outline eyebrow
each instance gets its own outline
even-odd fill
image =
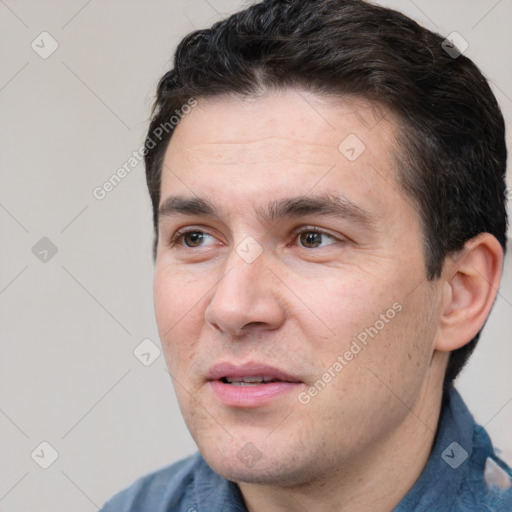
[[[256,214],[261,223],[272,223],[287,218],[299,217],[309,215],[321,215],[344,218],[366,226],[372,226],[375,220],[375,216],[343,196],[329,195],[316,195],[308,196],[302,195],[270,202],[265,208],[257,208]],[[179,215],[192,216],[206,216],[221,219],[222,215],[218,208],[208,198],[177,196],[168,196],[161,205],[158,212],[160,218],[168,218]]]

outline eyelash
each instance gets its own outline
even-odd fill
[[[194,233],[198,233],[205,234],[211,236],[208,232],[195,228],[187,228],[178,231],[174,234],[169,243],[169,247],[175,247],[177,244],[187,249],[197,249],[201,247],[189,247],[182,244],[184,238],[187,234]],[[317,233],[328,237],[335,241],[340,242],[341,240],[327,232],[316,227],[303,227],[298,230],[294,230],[292,234],[296,240],[301,234],[306,233]],[[303,247],[301,248],[308,249],[307,247]]]

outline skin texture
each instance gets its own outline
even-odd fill
[[[478,237],[461,254],[448,259],[441,279],[427,282],[421,229],[417,206],[398,186],[395,163],[397,122],[390,113],[357,99],[326,99],[304,91],[288,90],[245,99],[229,97],[202,100],[178,125],[166,152],[162,175],[161,206],[170,195],[206,198],[218,208],[218,215],[161,215],[154,283],[155,314],[165,356],[186,424],[208,464],[225,478],[238,482],[249,511],[319,510],[391,510],[414,484],[428,459],[439,415],[443,378],[449,351],[466,343],[484,322],[494,299],[501,267],[500,245],[489,234]],[[302,383],[264,406],[252,408],[228,407],[217,400],[206,377],[210,366],[222,361],[238,364],[258,362],[276,367],[299,379]],[[340,215],[304,214],[270,220],[261,215],[273,201],[300,196],[317,197],[338,195],[352,206]],[[349,361],[344,356],[358,335],[373,326],[378,332]],[[366,148],[353,162],[347,156],[345,138],[354,133]],[[205,233],[198,246],[187,247],[191,237],[172,238],[183,228]],[[298,400],[323,378],[326,385],[306,402]],[[239,255],[238,247],[249,247],[256,258],[249,264]],[[325,233],[312,239],[300,234],[313,227]],[[339,372],[332,368],[341,355],[346,363]],[[244,456],[249,451],[254,456],[250,465]],[[322,376],[331,369],[331,379]]]

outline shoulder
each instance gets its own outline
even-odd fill
[[[477,424],[458,392],[452,387],[445,394],[436,436],[429,460],[417,482],[393,512],[465,512],[512,512],[512,473],[509,467],[497,456],[489,436],[484,427]]]
[[[461,478],[453,509],[455,511],[468,511],[477,510],[483,512],[512,512],[512,472],[509,466],[499,458],[491,440],[485,428],[476,423],[459,394],[453,391],[451,397],[453,413],[461,433],[459,451],[462,451],[464,455],[456,465],[450,464],[452,472],[460,472]]]
[[[198,453],[158,470],[148,474],[140,478],[127,488],[118,493],[102,506],[99,512],[139,512],[145,510],[156,512],[170,510],[178,512],[187,512],[190,507],[187,503],[192,503],[195,477],[198,471],[202,470],[205,463],[200,454]]]
[[[474,510],[470,507],[477,505],[482,512],[491,512],[512,511],[512,471],[508,465],[497,456],[487,433],[483,427],[476,425],[473,434],[473,450],[468,462],[468,466],[458,496],[456,510]]]

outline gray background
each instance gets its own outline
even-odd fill
[[[0,46],[2,67],[0,77],[1,161],[0,214],[1,235],[0,272],[1,349],[0,366],[0,512],[63,511],[87,512],[96,510],[112,493],[142,474],[184,456],[196,449],[181,418],[162,356],[151,351],[151,365],[145,367],[132,352],[146,337],[159,345],[152,307],[151,210],[145,187],[143,164],[139,164],[102,200],[95,199],[91,191],[105,182],[142,145],[154,89],[180,39],[191,30],[203,27],[242,6],[243,2],[216,0],[161,1],[79,0],[68,1],[0,0]],[[490,80],[510,126],[512,106],[511,39],[512,0],[399,0],[385,2],[445,35],[457,30],[469,43],[466,53],[478,63]],[[504,282],[481,344],[458,385],[479,422],[485,424],[507,460],[512,463],[512,379],[510,369],[512,358],[512,261],[508,257]],[[32,41],[41,54],[50,50],[52,41],[38,36],[47,30],[60,46],[45,60],[31,46]],[[59,456],[46,470],[39,467],[52,461],[52,450],[40,442],[47,441]],[[38,242],[46,236],[58,250],[53,256],[47,241]]]

